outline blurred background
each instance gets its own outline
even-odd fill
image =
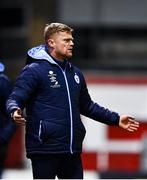
[[[46,0],[42,1],[38,0],[17,0],[13,1],[9,0],[0,0],[0,57],[6,66],[6,73],[10,78],[14,82],[21,69],[25,64],[26,53],[29,48],[44,43],[43,36],[43,30],[46,23],[57,22],[65,23],[74,28],[74,42],[75,44],[74,55],[71,61],[81,69],[85,76],[92,99],[101,105],[118,112],[121,114],[128,113],[134,116],[141,123],[139,130],[135,134],[128,133],[116,127],[110,127],[96,122],[90,119],[83,117],[82,118],[87,130],[86,136],[83,146],[83,162],[85,173],[85,178],[88,177],[86,172],[90,172],[93,178],[140,178],[147,177],[147,84],[147,0],[76,0],[72,1],[66,0]],[[10,145],[8,157],[6,163],[6,171],[3,177],[8,178],[14,171],[17,179],[19,172],[28,172],[28,177],[31,178],[30,171],[30,162],[25,158],[24,141],[24,128],[19,128]]]

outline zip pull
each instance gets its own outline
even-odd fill
[[[41,135],[42,131],[42,121],[41,119],[39,126],[39,134],[38,138],[39,136],[39,141],[42,143]]]

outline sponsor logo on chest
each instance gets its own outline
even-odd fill
[[[49,79],[51,84],[50,87],[53,88],[60,88],[61,86],[58,81],[57,78],[57,74],[56,74],[52,71],[50,70],[48,74]],[[75,73],[74,75],[74,79],[77,84],[80,84],[80,80],[79,76]]]
[[[52,71],[49,71],[48,76],[50,80],[51,84],[50,87],[53,88],[59,88],[61,86],[58,81],[57,79],[57,75]]]

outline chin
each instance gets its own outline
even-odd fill
[[[67,57],[68,58],[72,58],[72,54],[68,54]]]

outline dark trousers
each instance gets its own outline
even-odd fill
[[[59,179],[83,179],[83,170],[81,158],[80,154],[52,154],[48,155],[34,155],[32,158],[31,156],[33,174],[33,178],[36,179],[55,179],[56,175]]]

